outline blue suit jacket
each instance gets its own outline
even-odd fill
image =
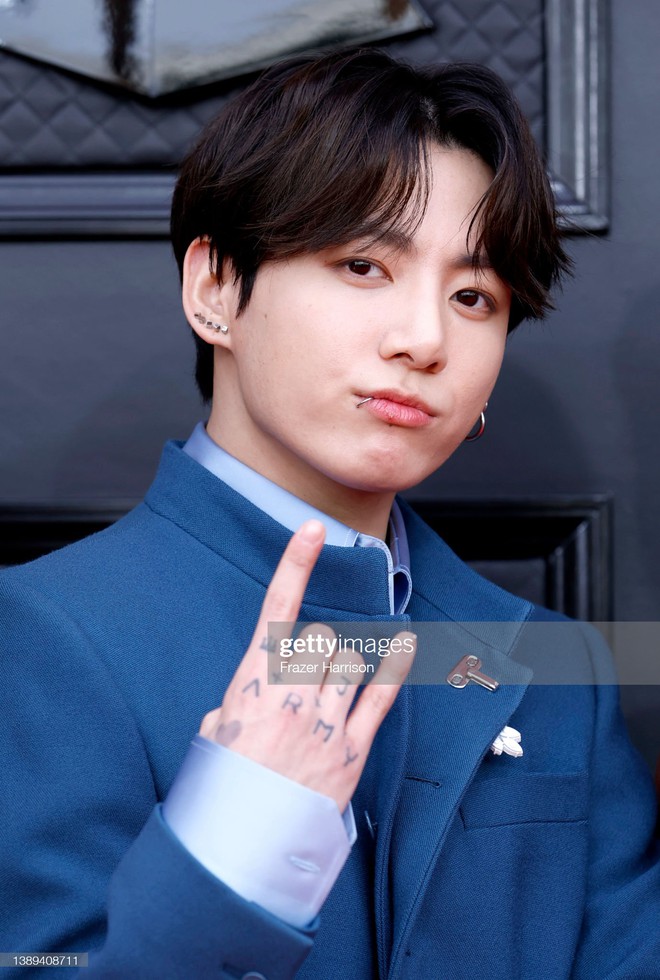
[[[0,717],[3,789],[0,846],[1,949],[99,951],[85,977],[234,978],[256,971],[267,978],[398,978],[604,980],[660,977],[660,868],[648,848],[655,816],[649,774],[627,740],[611,685],[527,686],[533,671],[515,660],[521,622],[546,615],[474,574],[406,507],[415,593],[402,620],[468,622],[465,647],[482,651],[486,673],[512,682],[492,693],[472,683],[460,692],[444,684],[405,687],[380,730],[353,801],[360,837],[319,918],[306,932],[289,927],[225,887],[192,858],[164,824],[159,808],[205,712],[218,705],[251,636],[266,587],[290,534],[170,444],[145,503],[104,533],[0,577],[0,601],[4,694]],[[301,618],[338,621],[389,618],[385,558],[375,550],[326,547],[312,576]],[[603,667],[596,635],[575,624],[555,655],[571,663],[581,680],[600,681]],[[507,722],[523,732],[524,758],[494,757],[487,749]],[[364,810],[376,825],[375,838],[366,830]],[[497,632],[494,622],[515,624]]]

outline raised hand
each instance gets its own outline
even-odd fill
[[[400,632],[395,639],[414,652],[397,654],[383,659],[369,684],[363,690],[349,718],[348,713],[357,693],[356,674],[350,673],[350,665],[362,661],[358,654],[345,651],[335,654],[334,662],[347,668],[345,674],[321,672],[305,675],[313,681],[294,685],[269,683],[269,624],[296,622],[308,581],[323,546],[325,531],[320,521],[312,520],[302,525],[287,545],[268,588],[252,640],[226,692],[222,705],[205,716],[200,729],[200,734],[335,800],[342,812],[350,801],[363,769],[371,746],[379,727],[393,703],[414,659],[415,634]],[[320,625],[313,630],[332,636],[332,631]]]

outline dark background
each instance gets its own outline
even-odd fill
[[[543,324],[523,325],[510,340],[504,369],[489,409],[485,438],[463,448],[414,494],[432,498],[574,495],[608,492],[614,496],[614,558],[615,616],[628,620],[656,620],[660,606],[659,432],[660,298],[660,129],[658,125],[660,13],[656,0],[611,4],[611,223],[606,236],[579,236],[569,242],[577,273],[558,298],[558,310]],[[192,381],[193,345],[180,308],[177,273],[166,241],[8,241],[0,242],[1,307],[0,418],[0,503],[62,503],[138,499],[149,484],[165,438],[185,438],[203,413]],[[633,736],[650,760],[660,751],[660,691],[636,688],[623,691]],[[428,51],[428,39],[396,42],[399,53]]]

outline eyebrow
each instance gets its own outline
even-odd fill
[[[457,269],[463,269],[468,268],[470,269],[477,268],[484,271],[495,271],[493,266],[487,257],[477,257],[475,253],[465,253],[450,261],[450,265]]]
[[[375,244],[387,246],[398,252],[405,254],[413,253],[416,249],[411,235],[399,229],[391,228],[382,230],[374,240]]]

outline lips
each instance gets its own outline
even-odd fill
[[[429,416],[433,416],[435,412],[422,399],[391,389],[386,390],[380,390],[368,393],[369,396],[375,400],[383,400],[393,402],[400,405],[409,406],[419,410]]]
[[[358,406],[362,406],[371,414],[390,425],[412,428],[428,425],[433,417],[433,412],[427,404],[418,398],[396,391],[387,390],[374,392],[366,396],[361,396]]]

